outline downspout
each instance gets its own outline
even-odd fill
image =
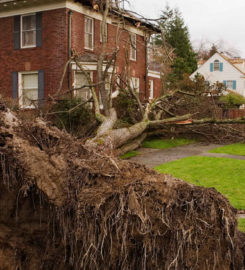
[[[146,35],[145,46],[145,53],[146,57],[145,64],[145,101],[147,98],[148,82],[148,38]]]
[[[68,15],[68,59],[70,59],[72,55],[71,44],[72,40],[71,42],[71,35],[72,33],[71,29],[72,19],[72,12],[73,11],[69,10]],[[71,62],[68,67],[68,89],[70,90],[72,87],[72,81],[71,74],[72,76],[71,67]]]

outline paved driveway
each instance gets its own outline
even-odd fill
[[[136,150],[142,154],[131,158],[130,161],[136,162],[147,166],[152,168],[156,166],[164,163],[191,156],[206,156],[221,157],[225,157],[237,159],[241,159],[245,160],[245,156],[238,156],[225,154],[209,153],[207,152],[210,150],[219,147],[223,145],[211,144],[195,143],[197,144],[193,144],[167,149],[159,149],[141,148]]]

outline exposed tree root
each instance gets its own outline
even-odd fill
[[[106,269],[155,269],[174,270],[193,269],[240,270],[244,269],[244,235],[237,231],[236,212],[225,198],[215,190],[196,187],[166,175],[161,175],[143,166],[118,160],[112,156],[85,149],[80,141],[54,128],[49,127],[40,120],[33,123],[22,123],[2,107],[0,114],[0,270],[33,270]]]

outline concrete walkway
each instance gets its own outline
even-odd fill
[[[136,162],[147,166],[152,168],[158,165],[186,157],[193,156],[203,156],[218,157],[222,157],[238,159],[245,160],[245,156],[240,156],[224,154],[212,153],[208,153],[209,150],[222,146],[223,145],[198,143],[194,144],[186,145],[168,149],[161,149],[141,148],[136,150],[142,154],[131,158],[130,161]]]
[[[202,156],[219,157],[232,158],[236,159],[245,160],[245,156],[241,156],[231,155],[220,153],[209,153],[208,151],[222,146],[223,145],[211,144],[207,144],[195,143],[197,144],[192,144],[184,146],[181,146],[169,149],[161,149],[141,148],[136,150],[142,154],[131,158],[130,161],[136,162],[147,166],[152,168],[158,165],[186,157],[193,156]],[[239,218],[245,218],[245,213],[240,213],[236,216]]]

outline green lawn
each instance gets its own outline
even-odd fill
[[[190,144],[195,143],[195,140],[183,139],[148,139],[143,142],[142,147],[148,148],[163,149],[171,148],[183,145],[187,145]]]
[[[204,157],[200,156],[193,156],[174,161],[155,167],[155,169],[161,173],[166,173],[171,174],[176,177],[189,182],[196,185],[207,187],[215,187],[218,191],[226,196],[230,201],[233,206],[238,209],[245,209],[245,160],[239,160],[227,158]]]
[[[219,147],[209,151],[211,153],[223,153],[227,154],[236,155],[245,156],[245,143],[235,143],[237,144],[226,145],[228,146]]]
[[[238,226],[239,230],[245,233],[245,219],[241,218],[239,219],[238,220]]]
[[[132,157],[136,156],[140,154],[140,152],[134,151],[130,151],[126,153],[125,154],[120,156],[121,159],[128,159]]]

